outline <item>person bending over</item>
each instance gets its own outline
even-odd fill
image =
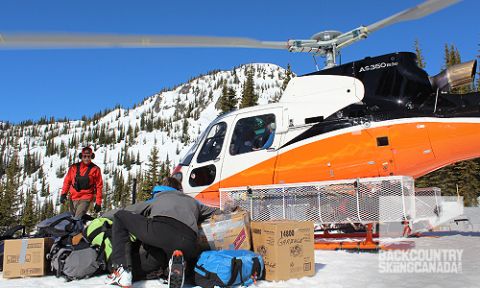
[[[112,236],[112,253],[111,257],[114,270],[106,279],[106,284],[114,284],[123,287],[131,287],[132,283],[132,247],[130,238],[131,234],[138,240],[145,244],[162,249],[167,256],[173,255],[169,263],[169,273],[168,277],[169,287],[178,288],[183,286],[185,270],[184,258],[187,263],[193,263],[198,256],[197,242],[198,224],[215,214],[220,214],[220,209],[204,205],[197,200],[185,194],[177,187],[182,187],[175,178],[169,177],[164,179],[162,185],[171,186],[178,188],[158,193],[152,199],[132,205],[116,212],[113,217]]]

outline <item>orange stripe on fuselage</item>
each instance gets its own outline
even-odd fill
[[[417,178],[439,168],[458,161],[480,157],[480,123],[417,122],[397,124],[365,129],[357,132],[350,132],[318,140],[284,152],[280,150],[278,156],[262,162],[220,181],[220,188],[286,183],[307,182],[393,175],[405,175]],[[208,188],[195,197],[203,202],[218,205],[219,197],[218,192]],[[377,137],[388,137],[389,141],[388,146],[377,147]],[[305,142],[312,141],[306,138]]]

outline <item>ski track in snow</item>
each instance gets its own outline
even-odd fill
[[[420,287],[424,288],[445,287],[461,288],[466,287],[480,287],[480,233],[465,233],[461,235],[444,236],[439,238],[425,237],[410,239],[415,242],[415,249],[463,249],[462,266],[462,273],[455,274],[421,273],[401,273],[397,274],[385,273],[380,273],[378,267],[378,254],[365,252],[327,251],[315,251],[316,272],[315,276],[278,282],[259,281],[256,287],[297,287],[301,288],[314,287],[336,288],[359,287],[377,288],[384,287]],[[104,276],[100,276],[84,280],[66,282],[61,278],[57,279],[53,276],[19,279],[0,279],[0,287],[11,288],[77,287],[104,288],[117,287],[103,284]],[[134,282],[134,288],[165,288],[169,286],[156,280]],[[195,287],[186,285],[185,287]]]

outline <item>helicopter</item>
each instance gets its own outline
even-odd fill
[[[285,49],[291,52],[307,52],[325,58],[325,68],[290,80],[279,102],[240,109],[221,115],[209,124],[186,153],[171,175],[182,181],[184,192],[207,204],[219,206],[219,189],[236,187],[398,175],[418,177],[452,163],[480,156],[480,93],[453,94],[450,90],[472,83],[476,70],[476,60],[453,66],[432,77],[417,66],[415,54],[408,52],[392,53],[337,65],[337,59],[341,49],[367,37],[373,32],[399,22],[418,19],[459,2],[458,0],[428,0],[412,8],[405,10],[367,26],[361,26],[345,33],[331,30],[316,33],[309,39],[281,41],[261,41],[247,38],[192,36],[165,36],[45,34],[24,34],[0,35],[0,48],[78,48],[116,47],[120,48],[211,47],[229,47]]]

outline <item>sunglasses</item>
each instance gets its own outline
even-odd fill
[[[82,155],[82,158],[85,159],[90,159],[91,157],[91,155]]]

